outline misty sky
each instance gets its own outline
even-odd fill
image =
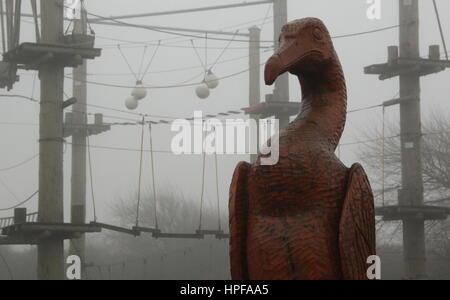
[[[146,41],[152,44],[160,41],[181,47],[161,47],[144,82],[156,86],[178,84],[198,75],[191,83],[201,82],[202,69],[188,38],[174,36],[142,29],[92,25],[97,35],[96,44],[104,49],[103,56],[88,64],[89,81],[130,86],[136,82],[116,47],[120,43],[127,58],[136,72],[141,62],[143,46],[135,43]],[[398,79],[381,82],[376,77],[362,74],[366,65],[386,62],[387,46],[398,44],[398,29],[368,35],[335,40],[335,45],[343,65],[348,85],[350,109],[376,105],[397,95]],[[141,102],[137,112],[178,117],[192,117],[194,110],[202,110],[206,114],[238,109],[248,106],[248,73],[222,80],[207,100],[199,100],[194,93],[194,87],[150,90],[147,98]],[[333,36],[365,31],[398,24],[398,1],[382,0],[382,20],[368,20],[366,16],[366,0],[289,0],[289,20],[311,16],[323,19]],[[139,152],[92,149],[94,183],[100,221],[105,221],[110,213],[110,205],[120,198],[134,201],[137,184],[139,160]],[[0,98],[0,137],[2,141],[0,160],[0,169],[10,166],[38,153],[38,128],[39,106],[23,100]],[[262,40],[273,40],[272,8],[266,5],[191,14],[126,20],[130,23],[204,29],[246,32],[253,25],[262,26]],[[194,200],[199,201],[201,178],[201,156],[175,156],[168,154],[156,154],[157,185],[161,188],[168,186]],[[153,12],[231,3],[224,0],[86,0],[88,11],[98,15],[107,16]],[[13,205],[36,191],[38,184],[38,160],[36,159],[21,167],[7,172],[0,172],[0,208]],[[426,77],[422,81],[422,106],[424,117],[433,110],[448,111],[450,71]],[[113,127],[111,132],[90,138],[92,145],[138,149],[140,144],[140,127]],[[130,95],[131,89],[88,85],[88,103],[125,110],[124,99]],[[427,56],[429,44],[440,44],[440,38],[431,0],[421,0],[420,4],[421,14],[421,55]],[[220,60],[240,59],[216,65],[213,71],[220,77],[248,69],[248,43],[234,42]],[[381,128],[381,109],[350,114],[342,142],[352,142],[361,137],[361,130],[375,126]],[[235,165],[246,157],[220,156],[219,160],[221,207],[226,210],[228,199],[228,188]],[[34,72],[20,71],[21,80],[9,94],[39,97],[39,83]],[[172,134],[168,125],[159,125],[154,131],[154,147],[158,150],[169,150]],[[208,156],[206,200],[211,209],[215,209],[215,201],[213,158]],[[70,168],[71,148],[67,145],[65,155],[65,204],[67,221],[70,199]],[[450,2],[440,0],[439,4],[446,38],[450,43]],[[214,61],[227,43],[208,40],[208,62]],[[29,19],[23,19],[21,41],[34,41],[34,28]],[[111,117],[131,118],[137,121],[140,117],[111,111],[89,108],[90,113],[100,112]],[[300,90],[296,78],[291,76],[290,94],[292,101],[300,101]],[[354,147],[344,147],[342,157],[348,166],[355,162]],[[150,167],[148,152],[144,157],[144,180],[146,188],[150,186]],[[389,108],[387,116],[389,123],[398,120],[398,108]],[[195,39],[200,55],[205,56],[205,39]],[[65,92],[71,97],[73,83],[67,78]],[[88,191],[88,219],[92,218],[91,197]],[[37,197],[28,205],[30,212],[36,210],[37,203]],[[145,61],[149,60],[155,48],[149,44]],[[185,67],[197,67],[183,71],[161,72]],[[105,117],[105,122],[124,122],[119,119]],[[272,88],[262,86],[262,95],[270,93]],[[262,52],[262,63],[269,57],[270,52]],[[29,3],[25,1],[24,12],[30,12]],[[65,69],[69,76],[71,69]]]

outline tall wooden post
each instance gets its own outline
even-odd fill
[[[75,128],[82,128],[74,131],[72,138],[71,185],[71,222],[75,224],[85,224],[86,220],[86,169],[87,155],[86,151],[87,123],[87,86],[86,82],[87,78],[87,63],[84,59],[82,64],[73,70],[73,95],[78,101],[73,105],[72,118],[72,122]],[[82,274],[84,274],[84,267],[86,263],[85,258],[85,235],[83,234],[80,238],[71,240],[71,246],[70,250],[71,254],[78,255],[82,263]],[[87,11],[82,7],[81,16],[80,20],[74,20],[74,34],[87,34]]]
[[[402,184],[402,188],[399,192],[399,206],[423,206],[423,188],[422,173],[421,150],[421,136],[420,89],[420,74],[412,72],[400,75],[400,98],[409,98],[412,100],[400,102],[400,109],[401,151]],[[424,278],[426,275],[425,264],[425,239],[424,220],[416,219],[414,220],[403,220],[403,231],[405,274],[407,278],[416,279]],[[400,46],[400,57],[417,59],[420,58],[419,49],[419,13],[418,0],[399,0]]]
[[[63,203],[63,98],[64,66],[54,63],[48,63],[41,66],[39,72],[41,83],[40,128],[39,187],[39,222],[48,223],[63,223]],[[64,247],[63,240],[51,237],[40,241],[38,248],[38,280],[58,280],[63,279],[64,269]],[[63,37],[63,0],[46,0],[41,2],[42,42],[52,44],[62,43]]]

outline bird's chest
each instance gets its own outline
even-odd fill
[[[280,157],[279,164],[272,166],[254,166],[251,171],[249,181],[249,189],[250,193],[249,206],[249,214],[280,217],[299,215],[310,209],[317,209],[317,207],[329,208],[333,210],[340,207],[345,195],[347,176],[347,170],[343,164],[333,155],[306,150],[298,153],[292,153],[285,157]]]

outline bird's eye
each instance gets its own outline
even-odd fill
[[[313,34],[314,38],[318,40],[322,40],[323,38],[323,33],[321,29],[317,27],[315,29],[314,27]]]

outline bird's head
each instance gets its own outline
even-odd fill
[[[272,85],[280,75],[289,72],[295,75],[299,75],[317,70],[327,65],[335,55],[334,49],[329,32],[321,20],[314,18],[307,18],[293,21],[285,25],[282,30],[279,40],[279,48],[276,52],[267,62],[265,68],[265,81],[267,85]]]

